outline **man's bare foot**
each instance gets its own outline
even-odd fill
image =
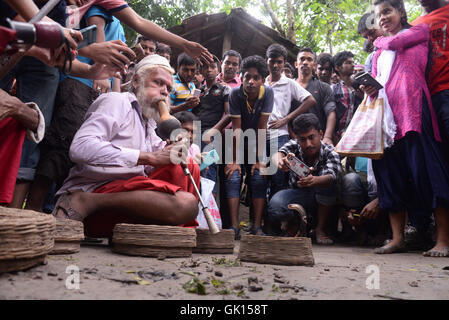
[[[402,240],[398,242],[392,241],[388,242],[387,244],[381,247],[374,249],[374,253],[379,254],[389,254],[394,253],[405,252],[406,250],[406,246],[404,241]]]
[[[326,245],[330,245],[334,244],[334,241],[328,236],[323,232],[318,230],[316,230],[316,242],[317,244]]]
[[[60,219],[68,219],[80,221],[84,221],[84,215],[82,214],[79,197],[81,192],[75,193],[69,193],[61,195],[57,202],[53,211],[53,216]]]
[[[423,253],[424,256],[431,257],[449,257],[449,247],[447,246],[437,244],[435,247],[428,251],[424,252]]]

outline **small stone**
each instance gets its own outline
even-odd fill
[[[60,277],[56,280],[61,281],[65,280],[64,279]]]
[[[219,271],[215,271],[214,275],[215,273],[215,276],[220,277],[224,276],[223,275],[223,273]]]
[[[326,268],[325,267],[324,271],[330,271],[330,269]]]
[[[417,281],[413,281],[408,283],[411,287],[418,287],[418,282]]]
[[[37,275],[32,278],[35,280],[42,280],[43,279],[42,276]]]
[[[250,286],[252,282],[253,284],[253,282],[257,284],[258,284],[258,278],[256,277],[248,277],[248,283]]]
[[[166,259],[166,255],[163,253],[159,253],[157,257],[157,260],[165,260]]]
[[[259,285],[250,285],[248,288],[249,291],[252,292],[262,291],[264,289]]]
[[[244,286],[243,285],[238,283],[239,284],[235,284],[233,287],[234,290],[242,290]]]
[[[50,276],[54,277],[58,276],[58,274],[53,272],[48,272],[47,275]]]

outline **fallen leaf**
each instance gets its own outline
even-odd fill
[[[139,285],[148,285],[151,283],[148,281],[144,280],[139,277],[135,276],[137,277],[134,277],[134,278]]]
[[[136,273],[136,271],[130,270],[126,270],[125,272],[129,274],[132,273]]]
[[[416,269],[411,268],[411,269],[408,270],[410,271],[419,271]]]

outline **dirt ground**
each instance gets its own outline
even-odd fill
[[[236,261],[239,245],[237,241],[233,255],[213,255],[193,254],[191,258],[169,258],[162,260],[151,258],[126,256],[113,253],[106,243],[96,246],[82,246],[80,253],[69,255],[57,255],[48,256],[46,264],[25,271],[0,275],[0,299],[164,299],[190,300],[211,299],[237,300],[244,299],[276,300],[303,299],[449,299],[449,258],[425,258],[419,252],[388,255],[377,255],[372,253],[372,248],[366,248],[335,246],[312,246],[316,265],[312,267],[268,265]],[[79,269],[79,289],[69,289],[66,284],[68,278],[74,276],[69,269],[74,267]],[[372,289],[367,289],[367,278],[374,275],[371,265],[377,266],[379,271],[379,289],[372,288],[375,282],[369,281]],[[188,293],[186,283],[190,285],[194,293]]]

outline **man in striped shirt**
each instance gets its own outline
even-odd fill
[[[196,62],[190,57],[185,53],[181,53],[178,58],[177,63],[177,73],[174,77],[174,84],[173,89],[170,95],[170,99],[173,106],[171,108],[171,113],[174,113],[182,111],[190,111],[199,105],[200,101],[199,97],[193,95],[194,91],[196,88],[193,82],[196,70]]]

